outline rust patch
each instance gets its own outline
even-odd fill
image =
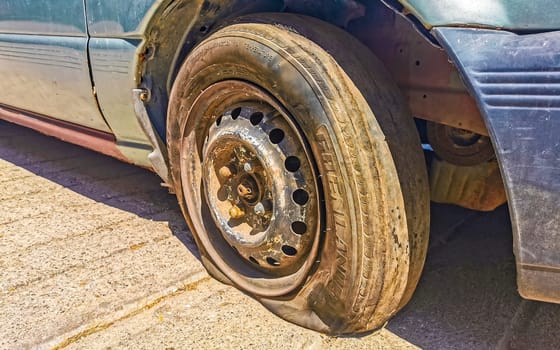
[[[369,6],[366,17],[352,22],[349,28],[350,32],[372,50],[388,69],[400,88],[407,101],[412,114],[416,117],[458,128],[472,131],[482,135],[489,135],[485,124],[475,101],[470,95],[464,85],[455,66],[450,63],[448,55],[442,49],[431,44],[416,31],[412,24],[381,4]]]
[[[127,158],[123,155],[117,147],[114,135],[93,129],[88,128],[75,124],[27,112],[19,111],[0,105],[0,119],[20,125],[37,131],[48,136],[53,136],[63,141],[75,144],[101,153],[118,159],[122,161],[129,162]]]

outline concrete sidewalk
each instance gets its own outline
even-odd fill
[[[419,347],[429,349],[560,349],[560,306],[521,300],[515,289],[515,270],[507,208],[503,207],[492,213],[476,213],[449,206],[434,206],[431,247],[423,279],[410,305],[381,331],[360,337],[332,338],[295,326],[274,316],[251,298],[208,277],[198,260],[198,253],[173,196],[160,187],[158,177],[149,172],[4,122],[0,122],[0,291],[0,349],[51,348],[85,349],[286,349],[402,349]]]

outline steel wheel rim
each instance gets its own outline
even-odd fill
[[[189,120],[184,128],[183,152],[194,146],[199,153],[189,165],[186,157],[181,157],[182,183],[185,188],[185,199],[192,223],[198,235],[199,242],[215,264],[228,278],[247,291],[261,296],[277,296],[289,293],[301,285],[317,257],[320,227],[320,197],[315,165],[301,133],[286,110],[271,96],[261,89],[251,84],[237,81],[225,81],[210,86],[199,95],[189,112]]]

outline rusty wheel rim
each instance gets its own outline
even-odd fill
[[[216,83],[201,93],[191,109],[188,119],[201,122],[185,140],[194,141],[198,152],[195,164],[182,164],[182,181],[184,186],[192,189],[191,195],[185,190],[185,199],[200,242],[211,259],[228,278],[247,291],[264,296],[278,296],[288,293],[300,286],[317,257],[320,227],[320,201],[315,167],[302,134],[286,110],[264,91],[250,84],[236,81]],[[188,148],[188,142],[184,142],[183,149]]]

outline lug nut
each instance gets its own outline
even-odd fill
[[[225,179],[229,179],[232,175],[231,169],[229,167],[225,166],[224,166],[220,168],[218,172],[220,177],[225,180]]]
[[[241,209],[235,205],[229,210],[229,214],[232,219],[239,219],[245,216],[245,212]]]
[[[141,89],[141,91],[139,95],[140,100],[144,102],[148,102],[150,100],[151,94],[150,96],[150,91],[146,89]]]

